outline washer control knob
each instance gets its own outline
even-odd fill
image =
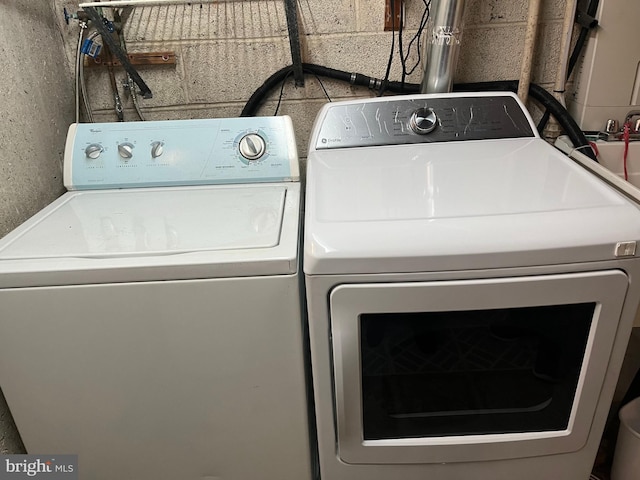
[[[100,144],[94,143],[89,145],[85,148],[85,154],[88,159],[97,159],[101,154],[103,150],[103,148]]]
[[[118,145],[118,152],[121,158],[127,161],[133,157],[133,150],[134,146],[130,143],[122,143]]]
[[[266,144],[264,139],[259,134],[251,133],[244,136],[239,143],[239,150],[241,155],[248,160],[256,160],[263,156],[266,150]]]
[[[154,141],[151,145],[151,157],[155,159],[156,158],[160,157],[164,152],[164,143],[159,141]]]
[[[437,116],[432,108],[425,107],[427,108],[419,108],[412,113],[409,123],[411,129],[417,134],[424,135],[432,132],[436,128],[438,120]]]

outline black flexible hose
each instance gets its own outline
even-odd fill
[[[278,85],[283,82],[289,73],[292,72],[292,66],[288,66],[279,70],[273,74],[259,87],[254,92],[246,103],[240,115],[242,117],[256,116],[255,115],[262,101],[268,94],[272,90]]]
[[[550,113],[554,115],[575,147],[589,146],[589,144],[581,129],[563,106],[551,94],[541,87],[535,84],[530,84],[529,95],[542,104]],[[383,81],[378,79],[360,74],[341,71],[318,65],[303,63],[303,72],[340,80],[356,85],[368,87],[374,89],[378,89]],[[252,95],[241,112],[241,116],[254,116],[261,103],[271,90],[285,80],[287,76],[292,70],[293,66],[288,66],[279,70],[266,80]],[[517,92],[518,86],[518,80],[500,81],[457,84],[453,87],[454,91],[508,91]],[[395,93],[418,93],[420,88],[418,84],[401,84],[401,82],[387,82],[386,90]],[[584,153],[592,159],[597,160],[591,148],[585,148]]]
[[[387,81],[357,73],[350,73],[314,64],[303,63],[303,71],[317,75],[348,82],[354,85],[366,87],[371,89],[378,90],[382,84],[385,84],[384,90],[394,93],[418,93],[420,86],[417,84],[408,84],[396,81]]]
[[[305,73],[347,82],[353,85],[367,87],[371,89],[377,90],[383,85],[383,80],[356,73],[350,73],[315,64],[302,63],[303,71]],[[272,90],[282,83],[293,70],[293,66],[289,65],[279,70],[273,74],[254,92],[246,103],[240,115],[241,117],[254,116],[259,108],[262,102]],[[417,93],[419,90],[419,85],[411,84],[403,84],[400,82],[391,81],[386,84],[385,89],[394,93]]]

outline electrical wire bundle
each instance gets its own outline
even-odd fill
[[[400,83],[402,92],[407,76],[412,74],[421,63],[421,57],[422,35],[430,18],[431,0],[423,0],[424,7],[420,22],[417,31],[408,44],[405,52],[403,47],[404,20],[403,22],[404,14],[402,10],[400,20],[398,23],[398,48],[402,70]],[[393,19],[392,22],[392,36],[391,49],[384,78],[381,86],[378,92],[378,97],[384,93],[389,82],[389,76],[395,52],[395,39],[396,35],[395,28],[396,23],[395,14],[395,2],[400,0],[391,0],[390,4],[390,8]],[[406,67],[410,57],[412,48],[415,46],[417,60],[410,68]],[[401,8],[404,9],[404,3]]]
[[[293,65],[289,68],[285,68],[284,77],[281,86],[278,101],[273,116],[277,116],[284,94],[284,90],[287,79],[293,74]],[[305,64],[303,64],[303,73],[311,74],[314,75],[324,93],[325,97],[327,98],[328,102],[332,101],[323,83],[317,73],[309,69],[305,69]]]
[[[347,81],[353,85],[366,86],[371,89],[376,89],[379,97],[387,91],[394,93],[415,93],[414,87],[406,83],[406,78],[410,75],[420,66],[422,59],[422,36],[429,20],[432,0],[422,0],[424,7],[418,29],[409,42],[405,52],[403,34],[405,30],[402,19],[404,15],[402,11],[397,33],[395,28],[397,19],[393,18],[391,31],[392,35],[391,49],[384,78],[383,80],[377,79],[354,73],[350,75],[340,71],[313,64],[303,63],[302,68],[304,74],[311,75],[315,77],[328,101],[332,101],[320,77],[322,76],[339,80]],[[250,98],[240,116],[251,116],[255,99],[260,99],[281,82],[277,104],[273,116],[277,115],[283,99],[286,82],[293,73],[293,66],[288,66],[278,71],[259,88]],[[398,47],[402,69],[400,82],[389,82],[389,76],[395,53],[395,43],[396,33],[398,38]],[[391,0],[390,6],[391,14],[394,17],[395,9],[395,2],[400,0]],[[409,61],[414,50],[416,58],[415,62],[409,67]]]

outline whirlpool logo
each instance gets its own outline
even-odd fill
[[[55,456],[39,455],[7,455],[0,457],[2,461],[0,469],[0,480],[36,479],[59,480],[78,480],[77,465],[77,455],[59,455]]]

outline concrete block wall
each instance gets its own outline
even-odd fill
[[[0,73],[0,103],[2,111],[0,118],[0,212],[0,238],[9,231],[62,193],[62,156],[67,126],[73,121],[73,88],[72,75],[64,53],[63,43],[54,18],[53,0],[35,2],[27,0],[7,0],[0,3],[0,50],[3,63]]]
[[[0,3],[0,50],[3,63],[0,72],[0,238],[62,193],[62,156],[67,126],[73,121],[73,90],[72,75],[65,57],[63,42],[54,18],[53,0],[40,1],[26,0],[5,0]],[[3,397],[0,392],[0,454],[24,452],[24,448],[18,435]]]
[[[139,72],[154,94],[153,99],[140,101],[147,119],[169,119],[237,116],[252,93],[273,73],[291,62],[283,0],[219,0],[211,2],[164,6],[137,7],[126,24],[125,37],[130,52],[173,50],[177,56],[177,66],[139,67]],[[391,32],[384,32],[384,0],[298,0],[298,7],[303,61],[383,79],[391,47]],[[519,77],[528,7],[528,0],[467,0],[459,65],[455,78],[456,82],[515,79]],[[293,116],[301,157],[306,156],[306,145],[314,116],[327,99],[318,79],[307,76],[304,88],[295,88],[292,77],[285,83],[282,100],[278,113]],[[534,82],[548,87],[554,82],[564,10],[564,0],[544,0],[533,77]],[[87,82],[96,121],[115,121],[108,74],[105,69],[87,69]],[[377,92],[322,78],[321,82],[332,100],[371,96]],[[417,29],[424,7],[423,0],[406,0],[406,25],[403,37],[405,47]],[[74,51],[78,25],[61,25],[70,59]],[[276,111],[280,89],[276,87],[257,114],[270,115]],[[396,41],[396,52],[390,78],[398,81],[401,73]],[[54,0],[60,13],[63,7],[74,11],[79,3],[66,0]],[[138,120],[131,102],[126,99],[125,120]],[[418,84],[422,78],[419,66],[406,80]],[[124,75],[120,70],[116,75],[121,85]],[[415,61],[415,54],[410,57],[410,63]]]

